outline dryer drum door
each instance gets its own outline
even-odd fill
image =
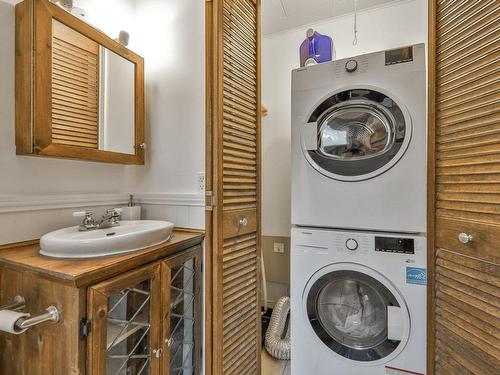
[[[351,89],[334,94],[319,104],[310,117],[302,132],[302,145],[304,154],[310,165],[324,175],[337,180],[350,181],[358,181],[368,179],[383,173],[399,161],[408,147],[412,132],[411,120],[403,108],[387,95],[371,89]]]
[[[306,303],[307,314],[312,328],[321,341],[337,354],[351,360],[362,362],[378,361],[400,350],[401,341],[405,340],[406,330],[403,323],[408,312],[391,290],[373,277],[361,272],[350,270],[338,270],[326,274],[316,280],[309,290]]]

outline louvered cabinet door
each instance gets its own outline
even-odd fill
[[[439,1],[431,0],[430,5],[430,109],[435,151],[435,246],[438,250],[430,252],[433,286],[432,310],[435,334],[434,348],[435,374],[493,374],[500,367],[500,340],[498,333],[500,318],[500,261],[499,257],[500,229],[500,4],[497,0],[465,1],[445,0]]]
[[[98,137],[99,115],[99,44],[58,21],[53,18],[52,23],[52,143],[98,149],[99,141]]]
[[[260,25],[260,2],[252,0],[218,0],[213,2],[214,72],[215,87],[213,92],[214,112],[213,130],[214,158],[214,187],[215,203],[213,217],[214,237],[213,246],[213,374],[258,374],[260,370],[260,308],[259,289],[260,267],[260,100]]]

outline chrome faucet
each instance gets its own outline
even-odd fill
[[[113,227],[120,226],[119,220],[121,215],[121,209],[107,209],[105,214],[97,221],[94,217],[94,212],[90,210],[83,211],[79,212],[74,212],[73,215],[75,217],[84,217],[84,218],[80,226],[78,227],[79,231],[88,231]]]

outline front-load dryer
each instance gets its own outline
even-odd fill
[[[333,374],[350,375],[424,375],[426,371],[426,243],[425,237],[379,232],[353,232],[316,229],[294,228],[292,232],[291,273],[291,375],[329,375]]]
[[[421,44],[400,49],[375,53],[298,69],[292,72],[292,224],[302,226],[421,233],[426,233],[427,145],[425,47]]]

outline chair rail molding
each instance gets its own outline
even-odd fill
[[[0,195],[0,214],[10,213],[73,208],[78,208],[90,206],[95,207],[103,206],[124,205],[128,202],[130,194],[133,194],[138,204],[153,205],[162,205],[204,207],[204,196],[199,194],[146,193],[142,192],[135,192],[127,193],[100,193],[78,194],[42,194],[36,195],[30,194]]]
[[[105,208],[125,206],[128,202],[130,193],[134,195],[135,202],[142,206],[142,217],[146,219],[171,221],[178,227],[197,229],[204,229],[204,196],[196,194],[182,194],[139,192],[122,193],[58,194],[43,194],[33,195],[24,194],[0,195],[0,225],[3,229],[0,233],[0,245],[29,241],[40,238],[44,234],[54,230],[78,224],[80,219],[72,217],[71,213],[82,208],[95,210],[97,214],[104,213]]]
[[[203,194],[186,194],[162,193],[136,192],[138,193],[132,193],[137,203],[141,204],[154,205],[171,205],[182,206],[205,207],[205,198]]]

